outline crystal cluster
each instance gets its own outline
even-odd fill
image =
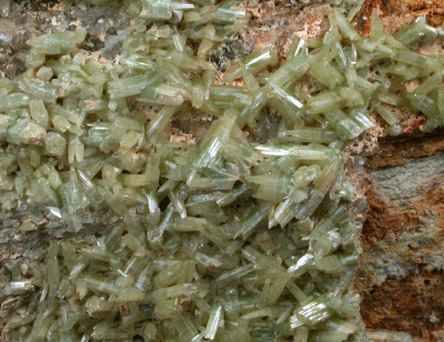
[[[403,126],[391,109],[404,105],[423,113],[428,118],[423,130],[430,130],[444,123],[443,58],[418,54],[417,46],[442,34],[420,19],[393,36],[384,34],[381,20],[373,12],[370,37],[361,37],[340,10],[329,11],[329,31],[309,41],[295,39],[284,64],[279,65],[277,48],[271,44],[232,64],[221,77],[210,58],[242,28],[244,12],[236,1],[190,0],[146,0],[130,2],[127,10],[134,14],[134,30],[118,62],[99,61],[85,55],[75,47],[85,39],[86,30],[50,33],[28,41],[27,72],[14,81],[0,79],[0,201],[5,209],[25,203],[41,212],[46,221],[61,220],[72,237],[46,242],[45,253],[0,269],[0,280],[6,283],[3,295],[20,298],[20,306],[1,306],[4,331],[15,341],[224,341],[241,342],[256,341],[339,342],[349,339],[359,331],[359,297],[349,289],[360,253],[357,228],[348,210],[354,191],[344,172],[343,144],[373,127],[380,116],[389,134],[401,134]],[[97,234],[88,234],[84,225],[97,212],[112,213],[115,219]],[[185,139],[174,139],[170,122],[181,119],[195,121],[197,128]],[[259,130],[273,116],[279,118],[265,137],[257,138]],[[22,223],[22,231],[40,229],[32,219]],[[420,86],[408,92],[403,83],[418,79]]]

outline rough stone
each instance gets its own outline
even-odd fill
[[[367,328],[409,332],[417,341],[439,341],[444,327],[444,308],[441,297],[444,292],[443,257],[444,243],[444,201],[443,174],[444,156],[442,142],[444,138],[436,133],[432,136],[423,136],[419,139],[405,137],[381,142],[381,152],[367,160],[367,179],[365,186],[369,209],[366,222],[364,223],[361,241],[364,250],[355,285],[362,297],[361,312]]]

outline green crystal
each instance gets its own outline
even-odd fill
[[[340,148],[375,125],[375,112],[388,126],[386,134],[401,134],[403,127],[392,107],[404,105],[427,116],[427,121],[421,129],[427,131],[444,124],[444,98],[441,57],[422,55],[416,46],[434,40],[439,33],[421,18],[392,36],[385,33],[377,12],[373,10],[370,37],[361,37],[350,22],[364,3],[359,0],[346,17],[337,9],[328,12],[330,27],[324,35],[306,41],[295,38],[285,61],[280,66],[277,47],[270,44],[229,65],[223,77],[213,62],[243,26],[244,4],[236,1],[191,0],[128,1],[128,11],[135,16],[121,58],[113,62],[87,57],[75,47],[85,39],[86,30],[49,33],[28,41],[30,49],[25,62],[29,70],[14,81],[0,78],[0,197],[3,208],[25,208],[28,215],[17,227],[19,238],[49,232],[52,238],[38,241],[42,255],[19,258],[1,269],[6,295],[21,298],[14,305],[1,308],[6,317],[18,317],[7,322],[8,332],[24,341],[71,341],[106,340],[129,341],[141,336],[145,341],[266,341],[291,339],[297,341],[347,341],[358,336],[359,297],[348,290],[359,258],[358,230],[349,210],[353,194]],[[401,91],[400,82],[416,80],[420,84],[413,92]]]

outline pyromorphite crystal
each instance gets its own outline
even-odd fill
[[[22,297],[1,309],[6,334],[16,341],[132,341],[136,338],[153,341],[345,341],[358,332],[359,300],[349,290],[359,253],[358,232],[347,208],[353,192],[344,170],[345,160],[340,152],[343,143],[375,125],[371,114],[394,135],[402,132],[402,124],[392,109],[400,104],[422,112],[427,118],[424,131],[444,124],[443,61],[441,57],[425,56],[414,49],[424,36],[428,42],[440,34],[421,19],[393,36],[385,34],[375,11],[372,16],[371,38],[362,38],[339,9],[328,13],[330,28],[325,35],[306,42],[296,38],[285,61],[278,67],[278,48],[271,44],[232,64],[221,79],[227,81],[244,78],[245,86],[217,82],[217,68],[212,62],[223,42],[228,42],[242,27],[243,5],[233,0],[152,1],[144,0],[129,4],[136,25],[124,46],[123,57],[114,62],[85,57],[75,47],[85,39],[85,29],[45,34],[29,41],[28,70],[15,82],[0,78],[0,204],[29,210],[29,217],[20,225],[18,234],[31,234],[43,224],[64,224],[62,238],[43,242],[44,254],[30,258],[26,264],[18,260],[1,269],[0,283],[6,283],[5,294]],[[261,135],[259,121],[269,122],[270,109],[280,115],[279,122],[266,136]],[[191,120],[197,127],[185,135],[169,123]],[[99,214],[109,218],[101,229],[88,230]],[[417,80],[421,85],[411,93],[399,82]]]

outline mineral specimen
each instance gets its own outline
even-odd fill
[[[135,26],[118,62],[93,59],[75,47],[85,39],[86,31],[80,27],[73,31],[50,33],[28,41],[27,71],[15,81],[0,79],[0,201],[4,206],[25,203],[37,212],[21,228],[25,233],[35,230],[41,220],[64,222],[68,234],[48,246],[28,264],[17,264],[1,270],[0,279],[7,283],[5,295],[25,295],[17,307],[1,306],[4,330],[12,341],[100,341],[105,340],[184,341],[346,341],[359,331],[359,297],[349,289],[360,251],[357,228],[348,211],[353,192],[345,173],[341,146],[375,125],[369,114],[376,113],[388,124],[388,134],[399,134],[403,129],[390,108],[405,104],[427,115],[424,131],[443,125],[443,57],[422,55],[415,50],[421,39],[428,42],[443,34],[420,20],[392,36],[383,32],[381,22],[374,11],[370,37],[361,37],[340,10],[329,11],[329,31],[307,43],[296,38],[284,64],[278,66],[277,47],[270,45],[237,61],[220,77],[216,66],[207,58],[241,29],[244,12],[237,1],[190,0],[130,1],[128,9],[134,15]],[[170,121],[183,118],[202,123],[184,139],[173,139]],[[110,224],[92,235],[85,227],[97,213],[114,214]],[[279,114],[278,126],[261,139],[256,139],[258,122],[265,121],[273,111]],[[411,93],[402,88],[400,82],[418,80],[421,85]]]

